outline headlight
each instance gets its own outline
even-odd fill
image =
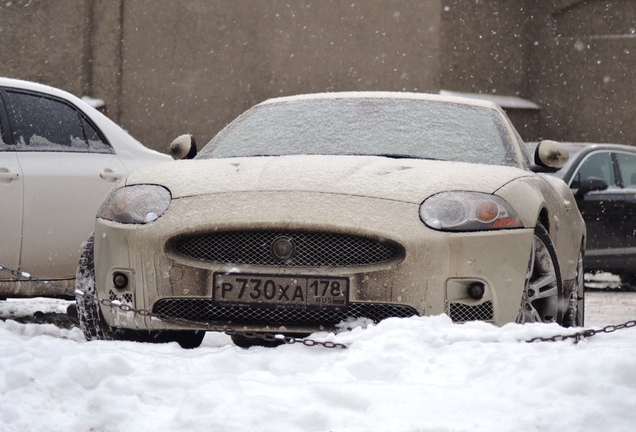
[[[117,222],[129,224],[143,224],[153,222],[165,213],[169,206],[171,199],[171,193],[166,188],[155,185],[135,185],[114,190],[107,197],[98,211],[97,217]]]
[[[422,221],[429,227],[437,230],[448,231],[472,231],[517,228],[523,227],[521,220],[510,204],[500,197],[489,194],[473,192],[443,192],[427,198],[420,206],[419,214]]]

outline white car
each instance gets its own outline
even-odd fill
[[[538,172],[560,168],[567,160],[567,151],[557,143],[544,140],[537,149],[537,167],[526,157],[521,140],[500,107],[488,102],[423,94],[367,92],[321,94],[272,99],[253,107],[225,128],[195,158],[138,169],[119,183],[99,209],[94,238],[88,240],[78,267],[77,292],[79,322],[88,339],[176,340],[184,346],[198,346],[205,330],[230,331],[236,344],[250,344],[244,332],[302,335],[337,327],[343,321],[365,318],[376,321],[391,317],[448,314],[455,323],[479,319],[500,325],[511,322],[547,322],[569,326],[583,324],[582,262],[585,242],[585,226],[570,190],[562,180]],[[170,152],[183,158],[190,153],[189,138],[176,140]],[[94,297],[119,303],[146,313],[133,314],[95,301]]]
[[[53,281],[62,288],[73,287],[78,258],[84,241],[94,228],[95,214],[100,203],[117,181],[136,168],[171,159],[166,155],[146,148],[108,118],[77,97],[55,88],[30,82],[0,77],[0,235],[2,242],[0,249],[0,265],[32,274],[41,279]],[[59,295],[61,291],[45,288],[38,284],[12,279],[7,273],[0,273],[0,297],[47,295]]]

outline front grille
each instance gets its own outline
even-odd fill
[[[339,323],[348,319],[365,318],[378,322],[384,319],[392,317],[408,317],[417,315],[416,310],[409,306],[389,304],[350,303],[347,308],[339,310],[335,309],[277,309],[219,305],[208,299],[162,299],[155,303],[153,312],[167,317],[184,319],[196,321],[221,321],[229,324],[286,326],[315,326],[332,327]]]
[[[364,237],[330,233],[285,231],[236,231],[213,233],[179,240],[174,247],[177,253],[187,257],[203,261],[223,264],[298,267],[331,267],[360,266],[387,262],[397,259],[402,255],[401,248],[392,242],[376,240]],[[295,252],[291,258],[285,259],[276,258],[272,252],[273,241],[282,238],[288,239],[294,244]]]
[[[461,303],[450,303],[450,317],[453,322],[482,321],[490,321],[494,319],[493,303],[490,301],[486,301],[477,305],[469,305]]]

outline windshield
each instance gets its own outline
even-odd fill
[[[501,116],[496,110],[454,103],[426,100],[378,98],[299,99],[260,105],[249,110],[215,137],[196,158],[215,158],[296,155],[372,155],[405,158],[414,158],[518,166]]]

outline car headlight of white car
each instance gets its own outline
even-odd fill
[[[419,214],[422,221],[430,228],[443,231],[473,231],[518,228],[523,227],[521,220],[516,212],[508,202],[497,196],[489,194],[474,192],[458,192],[454,191],[440,193],[427,198],[420,206]]]
[[[171,199],[171,194],[169,190],[161,186],[146,184],[123,187],[112,191],[105,200],[98,211],[97,217],[121,223],[130,224],[144,224],[153,222],[163,215],[170,205]]]

